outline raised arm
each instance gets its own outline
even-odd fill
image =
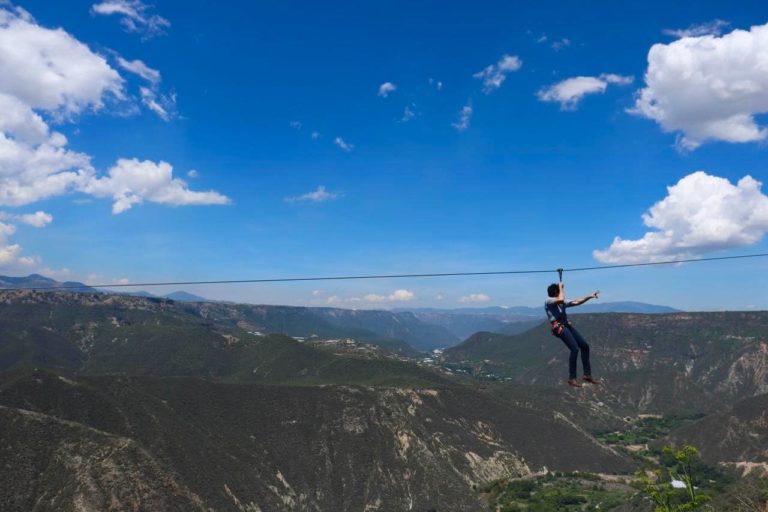
[[[559,295],[553,298],[555,303],[565,303],[564,285],[562,281],[559,284]]]
[[[575,300],[568,302],[567,304],[569,307],[578,306],[585,303],[589,300],[598,298],[599,291],[596,291],[591,294]],[[561,296],[563,296],[563,291],[561,285]]]

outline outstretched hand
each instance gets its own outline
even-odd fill
[[[595,299],[599,298],[598,296],[600,292],[598,289],[597,291],[593,292],[590,297]]]

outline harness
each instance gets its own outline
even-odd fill
[[[551,332],[553,336],[560,337],[566,327],[570,325],[569,321],[565,317],[563,321],[555,320],[550,320],[551,328]]]
[[[570,325],[565,309],[565,305],[563,305],[563,313],[560,319],[554,319],[550,321],[551,327],[551,332],[553,336],[560,337],[566,327]]]

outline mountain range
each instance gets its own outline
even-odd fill
[[[510,403],[438,371],[401,360],[343,357],[313,348],[284,335],[254,335],[235,324],[260,318],[259,311],[244,321],[236,307],[216,304],[197,305],[150,298],[115,295],[19,291],[0,291],[0,457],[0,497],[4,510],[233,510],[484,510],[484,505],[472,488],[494,479],[525,475],[545,467],[559,470],[630,471],[633,465],[626,456],[597,444],[589,434],[548,407]]]
[[[0,458],[0,509],[14,511],[136,510],[159,511],[293,511],[358,510],[487,511],[479,490],[488,484],[555,471],[631,474],[637,467],[636,457],[599,441],[592,433],[619,430],[632,424],[641,415],[707,414],[697,422],[684,424],[660,442],[697,442],[707,462],[759,466],[765,462],[765,398],[768,392],[768,312],[633,314],[584,314],[573,320],[593,345],[595,369],[605,384],[576,390],[563,385],[566,351],[538,318],[534,327],[514,335],[482,332],[424,362],[423,355],[400,348],[406,338],[444,337],[450,331],[421,321],[415,313],[175,301],[156,297],[4,289],[0,294]],[[323,349],[325,342],[300,342],[301,332],[318,340],[348,337],[389,348],[364,354]]]
[[[634,314],[584,314],[574,319],[573,323],[590,343],[593,372],[605,380],[605,385],[596,392],[596,397],[605,403],[615,402],[630,410],[652,413],[679,414],[690,412],[709,412],[726,407],[736,401],[768,392],[768,312],[714,312],[710,313]],[[485,332],[477,333],[460,344],[444,351],[445,362],[478,375],[489,375],[526,385],[559,386],[567,377],[568,351],[560,340],[552,336],[547,325],[543,323],[534,329],[512,336]]]
[[[319,331],[329,334],[328,322],[337,329],[347,329],[342,332],[334,332],[332,336],[359,336],[369,341],[375,338],[399,340],[419,350],[427,351],[453,345],[477,332],[486,331],[508,334],[517,334],[535,326],[544,316],[542,307],[491,307],[447,309],[425,308],[396,308],[391,311],[373,310],[350,310],[316,307],[310,308],[261,305],[253,305],[254,311],[260,311],[260,321],[269,332],[278,332],[301,337],[311,336]],[[0,276],[0,288],[41,288],[52,289],[66,287],[68,291],[73,291],[127,295],[143,297],[168,299],[180,302],[233,304],[208,299],[182,290],[159,296],[146,291],[107,290],[91,288],[82,283],[72,282],[62,283],[37,274],[24,277],[10,277]],[[588,303],[573,312],[669,313],[678,311],[672,308],[636,302]],[[312,325],[310,318],[323,325]],[[245,305],[236,305],[244,311]],[[252,318],[259,315],[247,314]]]

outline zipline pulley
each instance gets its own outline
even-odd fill
[[[559,275],[559,281],[562,285],[563,281],[563,275],[564,269],[562,268],[558,268],[557,271]]]

